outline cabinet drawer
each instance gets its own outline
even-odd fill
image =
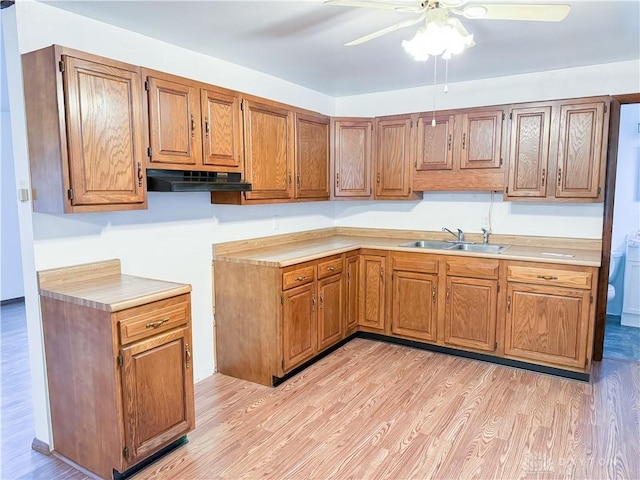
[[[314,281],[315,276],[315,266],[309,266],[293,270],[283,273],[282,278],[282,289],[287,290],[291,288],[309,283]]]
[[[424,273],[438,273],[439,263],[438,256],[436,256],[425,254],[413,254],[409,255],[405,254],[394,254],[392,258],[392,270],[410,271]]]
[[[121,342],[124,345],[156,334],[176,327],[188,323],[190,316],[190,303],[188,294],[164,300],[125,310],[117,313]]]
[[[446,258],[446,271],[447,275],[453,276],[479,278],[498,279],[499,264],[499,260],[495,260],[469,257],[463,258],[459,257],[453,258]]]
[[[535,284],[561,286],[584,289],[590,289],[592,284],[592,272],[585,270],[563,270],[551,267],[551,268],[540,266],[535,267],[531,266],[513,265],[508,265],[507,270],[507,281],[529,283]]]
[[[342,272],[343,268],[343,260],[341,257],[323,261],[319,261],[318,266],[318,279],[326,278],[327,277]]]

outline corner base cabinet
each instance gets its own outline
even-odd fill
[[[41,295],[41,303],[53,438],[52,451],[102,478],[114,478],[187,434],[195,425],[193,389],[190,293],[186,293],[113,312],[93,305],[89,302],[82,303]]]

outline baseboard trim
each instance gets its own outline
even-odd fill
[[[2,300],[0,302],[0,306],[10,305],[10,304],[23,302],[25,301],[25,297],[23,296],[14,298],[10,299]]]
[[[101,477],[81,466],[76,463],[63,455],[60,454],[54,450],[50,454],[59,460],[85,475],[89,478],[93,480],[104,480]]]
[[[52,454],[49,444],[38,439],[38,438],[34,437],[31,447],[33,450],[39,453],[49,456]]]

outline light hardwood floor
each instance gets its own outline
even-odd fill
[[[216,374],[196,385],[196,430],[189,435],[189,443],[149,467],[133,478],[176,479],[305,478],[380,478],[401,479],[411,478],[590,479],[607,478],[640,479],[640,363],[607,360],[595,364],[595,376],[590,384],[490,364],[366,340],[354,340],[279,387],[273,389]],[[81,478],[54,459],[11,446],[19,462],[10,470],[15,476],[5,476],[4,463],[5,407],[3,402],[3,478]],[[7,431],[28,428],[14,425]]]

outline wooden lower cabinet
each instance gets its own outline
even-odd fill
[[[439,264],[438,257],[420,254],[392,254],[392,261],[391,326],[391,334],[435,343],[437,339],[438,297],[438,274]]]
[[[344,319],[346,335],[354,333],[358,328],[359,288],[359,276],[360,254],[349,255],[345,260],[345,298],[344,302],[345,306],[345,310]]]
[[[313,357],[317,351],[316,332],[316,295],[314,282],[292,289],[283,293],[283,316],[282,320],[283,342],[283,368],[287,371]]]
[[[343,274],[339,273],[318,281],[317,338],[317,348],[319,352],[345,338],[345,331],[343,318],[344,314],[344,281]]]
[[[103,478],[112,478],[115,471],[121,473],[183,436],[195,427],[192,356],[190,294],[177,296],[114,312],[42,296],[41,302],[54,449],[59,454]]]
[[[358,323],[360,327],[376,331],[384,332],[385,326],[385,299],[386,295],[385,288],[386,283],[385,276],[387,255],[371,254],[363,254],[360,259],[359,317]]]
[[[458,348],[494,352],[497,346],[496,335],[499,265],[499,260],[478,258],[447,257],[446,261],[446,285],[444,325],[444,344]]]
[[[504,353],[506,357],[538,363],[586,371],[590,365],[595,307],[593,300],[597,283],[597,269],[588,267],[564,267],[533,264],[513,263],[507,267],[507,298]]]

